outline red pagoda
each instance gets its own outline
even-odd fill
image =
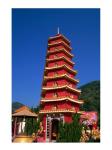
[[[58,127],[59,121],[70,123],[72,120],[72,114],[76,113],[80,113],[79,107],[83,102],[84,101],[78,99],[79,96],[81,92],[76,86],[79,81],[75,78],[77,71],[73,69],[74,65],[74,63],[72,60],[73,56],[74,56],[71,52],[72,49],[70,45],[70,41],[63,35],[59,33],[57,35],[48,39],[48,45],[46,59],[44,74],[42,88],[41,101],[41,109],[39,113],[42,118],[42,122],[44,130],[44,140],[49,142],[53,140],[56,140],[58,133]]]

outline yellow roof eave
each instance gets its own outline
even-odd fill
[[[59,98],[55,99],[41,99],[42,102],[48,102],[57,101],[61,101],[68,100],[74,102],[74,103],[83,104],[85,102],[82,100],[77,100],[67,97],[63,98]]]
[[[63,56],[61,57],[59,57],[51,59],[47,59],[47,63],[48,62],[52,61],[50,62],[58,60],[63,59],[69,63],[73,65],[76,64],[70,60],[69,60]]]
[[[67,85],[65,85],[63,86],[50,87],[44,87],[41,89],[46,90],[52,90],[65,88],[76,92],[81,93],[81,90],[76,89],[71,87]]]
[[[44,68],[47,70],[51,70],[63,68],[63,67],[67,69],[72,72],[72,73],[77,74],[77,71],[70,68],[66,65],[65,64],[60,66],[55,67],[57,66],[53,67],[48,67]]]
[[[67,44],[63,41],[59,42],[57,42],[49,44],[48,42],[48,46],[53,46],[59,44],[64,44],[71,50],[73,49]]]
[[[48,51],[48,54],[46,55],[50,54],[63,51],[68,55],[71,57],[75,56],[69,52],[64,48],[61,49],[53,51]]]
[[[65,109],[61,110],[62,109],[58,110],[60,109],[56,110],[40,110],[39,114],[40,112],[40,114],[49,113],[77,113],[82,114],[83,112],[82,111],[78,111],[67,109],[69,110]]]
[[[50,80],[54,79],[64,77],[69,79],[73,81],[74,82],[80,83],[79,82],[79,80],[77,79],[75,79],[71,77],[66,74],[62,74],[64,75],[50,76],[52,77],[48,76],[44,76],[44,80],[47,80],[52,79]]]

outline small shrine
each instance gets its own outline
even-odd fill
[[[21,107],[15,111],[12,115],[12,141],[15,142],[32,142],[32,140],[33,140],[31,136],[28,136],[25,132],[26,119],[28,118],[32,118],[33,120],[33,118],[37,119],[38,115],[30,110],[28,107],[24,106],[22,107]]]

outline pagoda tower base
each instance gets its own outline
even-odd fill
[[[59,127],[60,120],[64,125],[65,122],[69,123],[72,122],[72,115],[70,114],[57,113],[53,113],[51,114],[45,114],[42,116],[42,120],[44,121],[42,121],[44,129],[44,141],[47,142],[53,142],[53,141],[55,142],[58,137]]]

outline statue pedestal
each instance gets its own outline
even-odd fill
[[[15,143],[32,143],[33,141],[32,137],[30,136],[18,135],[20,136],[16,136],[13,141]]]

